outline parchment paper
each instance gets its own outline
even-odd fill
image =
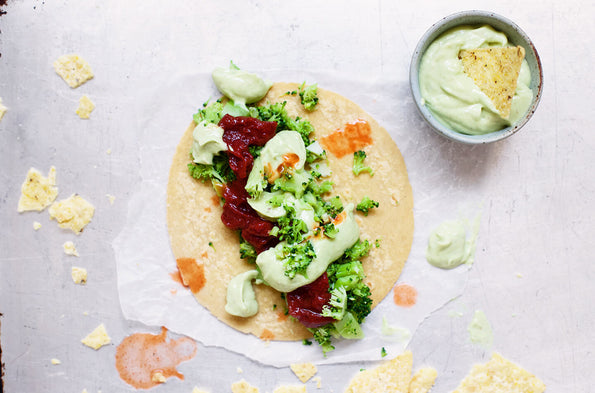
[[[365,338],[357,341],[335,340],[336,350],[323,357],[318,345],[305,346],[300,342],[264,342],[253,336],[238,332],[219,321],[197,302],[189,291],[171,278],[170,273],[176,272],[176,263],[170,250],[166,222],[166,188],[169,168],[176,147],[193,114],[209,98],[217,99],[219,95],[208,73],[197,73],[178,76],[169,84],[143,93],[136,112],[141,114],[138,146],[131,148],[139,156],[141,180],[130,199],[124,228],[113,242],[117,264],[119,297],[124,317],[153,326],[165,326],[171,331],[189,336],[208,346],[220,346],[266,364],[280,367],[306,361],[322,364],[380,359],[383,347],[390,358],[401,352],[424,319],[463,292],[471,265],[464,265],[452,270],[442,270],[429,265],[424,257],[430,231],[444,220],[473,217],[481,212],[482,188],[476,179],[492,148],[469,146],[467,154],[453,156],[453,144],[432,133],[415,112],[410,98],[397,101],[396,97],[410,97],[408,81],[353,80],[347,76],[321,72],[279,71],[271,70],[257,72],[263,77],[275,81],[318,83],[319,87],[337,92],[354,101],[379,121],[389,132],[401,150],[407,164],[414,195],[415,234],[411,253],[398,283],[406,283],[416,288],[418,293],[417,303],[411,308],[397,307],[393,301],[391,292],[370,314],[363,326]],[[390,328],[396,328],[396,334],[388,335],[382,333],[383,320]],[[481,230],[477,247],[481,250]]]

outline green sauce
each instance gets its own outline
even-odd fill
[[[351,204],[345,207],[346,215],[344,220],[336,226],[339,232],[334,239],[322,236],[321,238],[311,238],[311,240],[316,256],[308,266],[305,275],[296,274],[294,278],[289,278],[285,273],[284,260],[277,257],[278,253],[277,251],[283,248],[286,242],[282,242],[274,248],[269,249],[259,254],[256,260],[256,263],[260,269],[264,281],[273,288],[281,292],[290,292],[300,287],[308,284],[314,281],[324,273],[330,264],[340,257],[345,251],[348,248],[355,244],[359,237],[359,228],[353,214],[353,205]]]
[[[227,150],[227,146],[224,142],[222,138],[224,130],[216,124],[208,123],[203,121],[196,126],[193,132],[193,142],[191,151],[194,162],[201,164],[209,165],[213,165],[213,157],[220,152]]]
[[[509,46],[507,36],[488,26],[476,28],[467,26],[453,29],[440,36],[428,47],[421,60],[419,72],[419,80],[421,93],[424,103],[436,118],[450,128],[458,132],[469,134],[484,134],[500,130],[516,122],[525,114],[531,103],[533,94],[529,86],[531,77],[527,61],[523,61],[517,84],[517,89],[513,98],[509,119],[502,118],[492,102],[475,84],[472,79],[464,73],[462,63],[458,56],[460,50],[469,49]]]
[[[431,234],[428,241],[426,256],[427,261],[434,266],[445,269],[451,269],[465,263],[473,263],[477,235],[479,224],[479,217],[477,217],[473,227],[474,231],[468,238],[466,226],[463,221],[458,220],[446,221],[439,225]]]
[[[234,277],[229,283],[227,289],[227,302],[225,306],[226,312],[232,315],[243,317],[249,317],[255,315],[258,311],[258,305],[254,291],[251,282],[258,277],[258,271],[254,270],[249,270]]]
[[[272,82],[266,81],[255,74],[246,72],[233,67],[227,69],[220,67],[213,70],[212,77],[214,82],[220,92],[233,101],[236,105],[245,106],[245,104],[255,103],[260,100],[265,96],[272,85]]]

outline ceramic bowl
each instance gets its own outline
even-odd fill
[[[520,29],[515,23],[508,19],[492,12],[473,10],[456,13],[445,17],[430,27],[420,40],[413,55],[410,67],[410,85],[415,103],[422,116],[433,129],[439,134],[456,141],[469,144],[483,144],[497,141],[508,137],[519,131],[528,121],[536,110],[542,94],[543,79],[541,62],[535,47],[525,32]],[[468,135],[450,129],[433,116],[427,107],[423,103],[419,86],[419,68],[423,55],[430,44],[443,33],[455,27],[463,25],[478,26],[486,24],[505,34],[511,44],[522,46],[525,50],[525,57],[531,73],[530,87],[533,92],[533,100],[524,117],[510,126],[501,130],[481,135]]]

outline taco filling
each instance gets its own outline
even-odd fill
[[[309,118],[290,115],[286,107],[288,99],[294,99],[302,105],[304,113],[316,113],[319,102],[317,86],[303,84],[294,90],[286,90],[280,102],[270,102],[268,94],[272,84],[239,69],[232,64],[229,69],[217,69],[212,76],[224,98],[206,104],[193,117],[191,146],[186,145],[188,172],[192,178],[212,187],[211,195],[215,195],[221,209],[220,220],[239,241],[237,257],[222,261],[204,261],[205,269],[212,263],[220,264],[217,280],[225,287],[224,309],[227,316],[214,312],[221,319],[235,327],[254,333],[254,329],[242,329],[247,320],[271,313],[270,297],[279,294],[273,302],[277,322],[298,324],[309,331],[325,353],[333,349],[332,338],[358,339],[363,337],[361,324],[371,311],[374,301],[370,282],[362,263],[373,248],[380,247],[380,238],[362,238],[359,223],[373,216],[370,212],[382,203],[367,195],[357,201],[345,201],[335,190],[335,180],[328,152],[324,149],[325,141],[315,139],[318,134]],[[349,147],[349,143],[341,148],[350,152],[352,176],[373,178],[374,170],[364,162],[366,155],[361,144]],[[283,339],[298,339],[304,335],[293,324]],[[173,201],[168,199],[168,220],[173,245],[176,232],[170,212]],[[401,260],[396,273],[387,265],[393,285],[405,260]],[[268,328],[276,321],[261,316],[262,320],[258,324]],[[196,296],[202,304],[212,302],[212,295]],[[173,164],[167,198],[172,196],[174,168]],[[404,250],[408,253],[411,242],[406,236]],[[266,338],[276,338],[267,328]],[[176,257],[180,256],[179,248],[173,247]],[[222,230],[210,227],[209,233]],[[204,194],[205,190],[202,186],[197,193]],[[366,120],[356,119],[368,127]]]

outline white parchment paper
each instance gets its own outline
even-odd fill
[[[319,87],[337,92],[354,101],[379,121],[389,132],[401,150],[407,164],[414,195],[415,232],[413,246],[407,263],[398,283],[407,283],[417,289],[418,295],[416,306],[405,308],[396,306],[390,293],[373,311],[363,324],[365,338],[357,341],[335,340],[336,350],[324,357],[316,344],[307,347],[300,342],[264,342],[253,336],[238,332],[218,320],[197,302],[189,291],[171,278],[170,273],[176,271],[176,264],[170,249],[166,224],[166,187],[171,160],[176,147],[194,112],[204,101],[219,96],[208,73],[197,73],[178,76],[168,85],[143,93],[136,112],[140,114],[137,151],[139,155],[141,180],[129,202],[125,227],[113,242],[117,264],[119,297],[125,318],[153,326],[164,326],[172,331],[189,336],[208,346],[220,346],[265,364],[282,367],[291,363],[308,361],[321,364],[380,359],[382,347],[391,358],[404,349],[420,324],[433,312],[461,294],[464,289],[470,266],[464,266],[447,271],[432,267],[424,260],[427,239],[432,229],[446,219],[471,218],[481,211],[482,187],[477,180],[492,148],[454,145],[431,132],[414,110],[411,99],[397,101],[397,97],[410,97],[407,81],[354,80],[346,76],[320,72],[278,71],[270,70],[259,74],[270,80],[318,83]],[[387,335],[382,332],[383,322],[397,332]],[[478,242],[481,248],[481,233]]]

